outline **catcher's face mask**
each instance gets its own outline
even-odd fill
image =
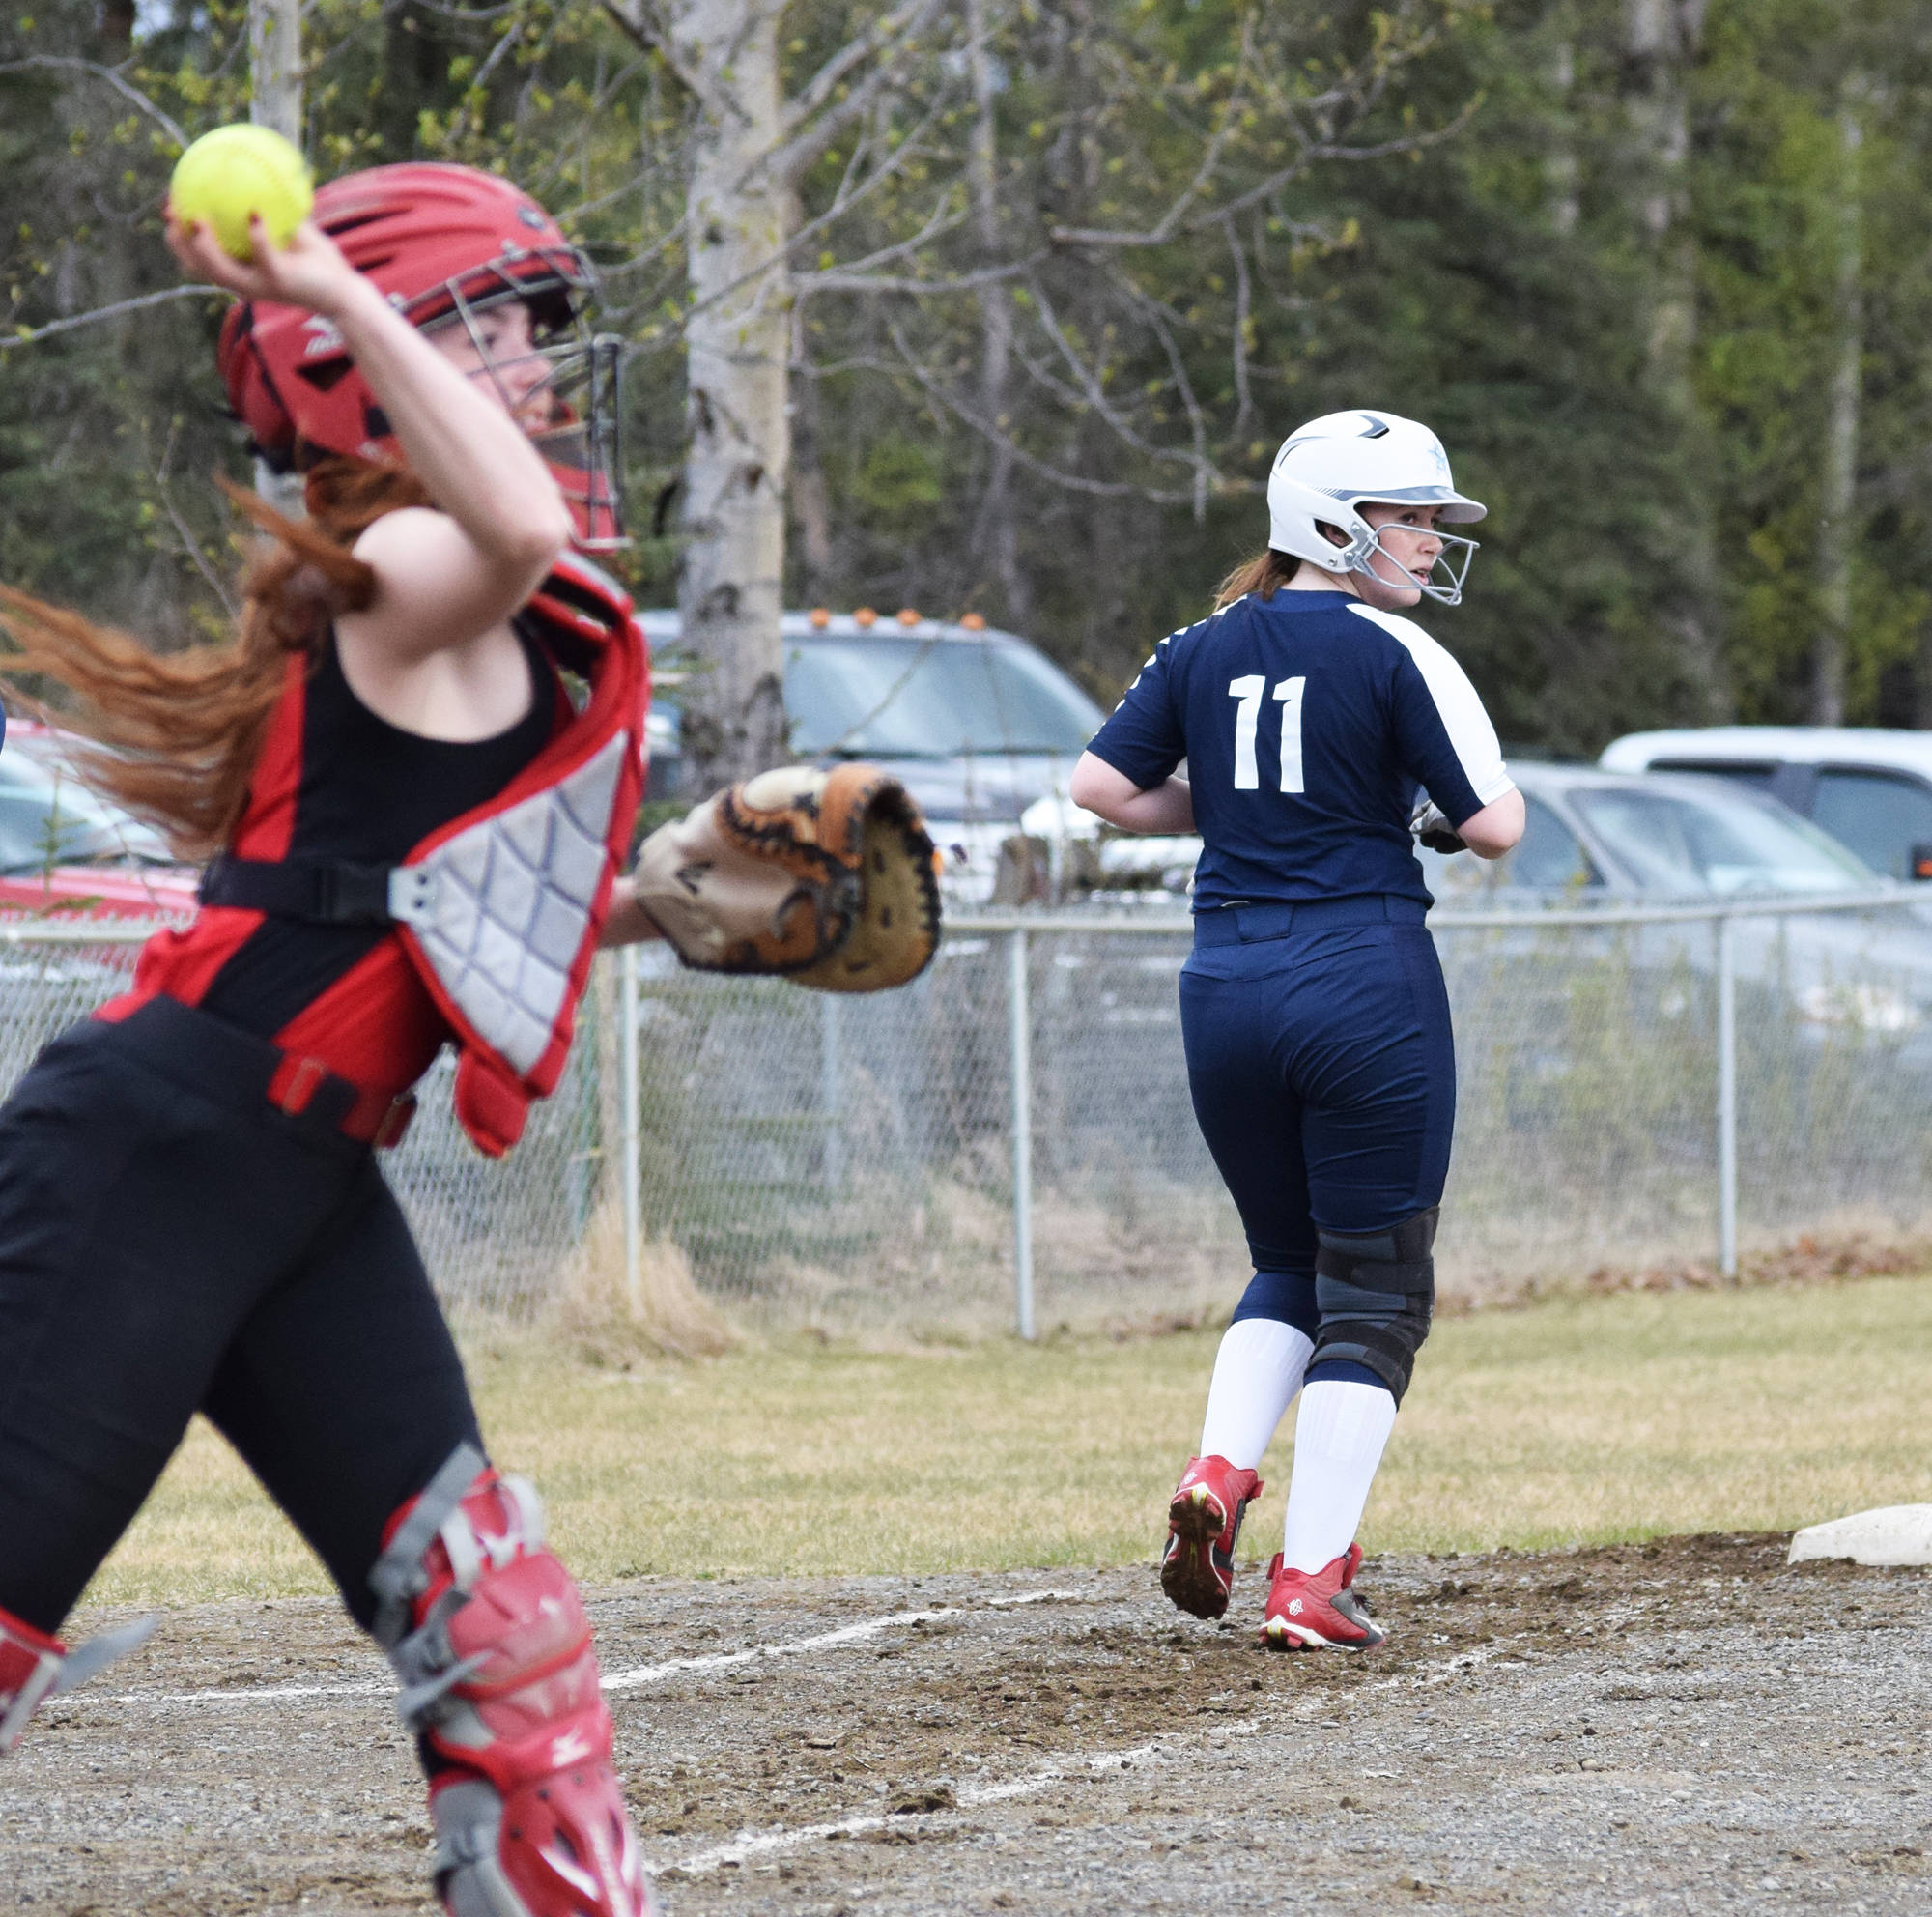
[[[565,300],[533,299],[523,285],[507,283],[480,297],[456,289],[451,315],[424,330],[431,342],[472,379],[488,386],[535,444],[569,504],[579,527],[578,547],[591,553],[625,546],[612,476],[619,470],[620,340],[592,333]]]

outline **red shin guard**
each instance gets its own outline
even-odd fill
[[[39,1632],[4,1612],[0,1612],[0,1753],[10,1752],[18,1741],[29,1717],[43,1699],[54,1692],[66,1662],[67,1648],[59,1641]]]
[[[110,1663],[137,1647],[153,1631],[156,1620],[153,1616],[99,1638],[75,1651],[0,1609],[0,1757],[14,1749],[36,1707],[46,1698],[72,1690]]]
[[[381,1599],[375,1629],[403,1683],[399,1712],[446,1766],[431,1783],[431,1807],[438,1837],[438,1889],[453,1917],[647,1917],[656,1908],[611,1761],[612,1722],[603,1702],[589,1626],[573,1580],[544,1543],[543,1511],[533,1488],[518,1477],[499,1477],[468,1445],[459,1449],[424,1493],[399,1513],[370,1582]]]

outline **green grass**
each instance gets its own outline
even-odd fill
[[[569,1360],[534,1337],[472,1337],[468,1352],[486,1430],[499,1463],[534,1475],[552,1507],[554,1535],[580,1575],[592,1582],[649,1573],[729,1576],[1115,1564],[1151,1559],[1165,1494],[1194,1443],[1215,1339],[1206,1332],[1118,1344],[1073,1340],[887,1353],[782,1342],[711,1361],[610,1372]],[[1932,1499],[1921,1356],[1932,1347],[1932,1282],[1883,1278],[1804,1289],[1568,1299],[1442,1322],[1425,1351],[1363,1530],[1369,1550],[1534,1547],[1704,1530],[1786,1528],[1877,1504]],[[179,1602],[324,1589],[303,1548],[213,1433],[199,1425],[93,1589],[100,1601]],[[1271,1486],[1242,1541],[1251,1557],[1276,1548],[1291,1446],[1292,1416],[1264,1471]]]

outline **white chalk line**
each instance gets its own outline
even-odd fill
[[[1128,1767],[1136,1760],[1163,1755],[1157,1742],[1126,1750],[1059,1759],[1016,1779],[982,1787],[964,1787],[957,1791],[955,1809],[947,1811],[862,1816],[823,1824],[743,1833],[724,1845],[679,1859],[663,1861],[650,1867],[658,1874],[702,1874],[762,1855],[826,1840],[863,1835],[896,1824],[908,1828],[929,1817],[954,1816],[998,1803],[1037,1794],[1083,1766],[1094,1771]],[[1251,1734],[1259,1726],[1226,1727],[1225,1735]]]
[[[996,1785],[960,1787],[953,1810],[861,1816],[826,1823],[740,1834],[728,1842],[682,1858],[667,1859],[650,1867],[658,1874],[703,1874],[810,1844],[865,1835],[895,1825],[914,1827],[927,1819],[953,1818],[985,1806],[1038,1794],[1082,1770],[1094,1775],[1156,1760],[1205,1743],[1219,1743],[1285,1726],[1278,1719],[1249,1720],[1167,1736],[1136,1747],[1075,1754],[1051,1760],[1015,1779]],[[1361,1687],[1354,1695],[1410,1688],[1431,1688],[1483,1666],[1495,1654],[1480,1646],[1439,1666],[1392,1675]],[[1336,1699],[1319,1700],[1321,1709],[1333,1708]]]
[[[1085,1594],[1052,1588],[988,1600],[979,1605],[942,1606],[929,1611],[902,1612],[797,1640],[732,1652],[674,1660],[604,1676],[603,1687],[608,1693],[634,1689],[680,1673],[720,1669],[804,1654],[864,1641],[886,1631],[968,1616],[976,1612],[1031,1606],[1050,1602],[1080,1601]]]
[[[607,1694],[641,1688],[686,1673],[713,1671],[842,1647],[892,1631],[980,1613],[1056,1602],[1094,1601],[1086,1593],[1049,1588],[966,1605],[945,1605],[929,1610],[900,1612],[799,1639],[725,1652],[676,1659],[604,1674],[601,1686]],[[180,1693],[131,1693],[86,1700],[90,1704],[162,1705],[281,1702],[317,1699],[351,1699],[387,1695],[394,1687],[378,1679],[327,1684],[298,1682],[252,1687],[213,1687]]]

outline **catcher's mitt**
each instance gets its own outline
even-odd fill
[[[718,971],[782,975],[797,984],[831,991],[871,991],[904,984],[925,968],[937,947],[941,920],[934,847],[916,804],[898,781],[873,766],[854,762],[828,772],[804,766],[765,772],[716,796],[643,841],[634,874],[638,901],[689,966]]]

